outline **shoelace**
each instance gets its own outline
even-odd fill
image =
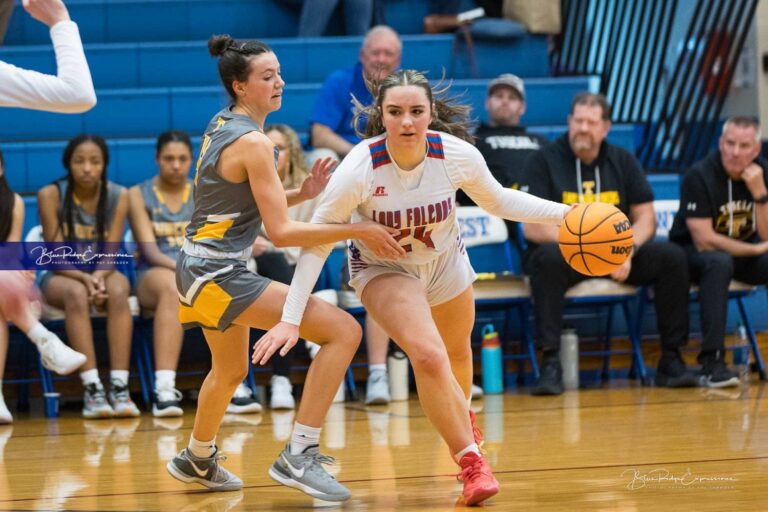
[[[176,401],[181,401],[183,397],[181,392],[174,388],[163,388],[161,389],[157,389],[157,401],[161,402]]]
[[[463,482],[468,480],[470,481],[483,474],[487,474],[484,459],[478,457],[478,460],[473,464],[469,466],[462,468],[460,472],[456,474],[457,480]]]
[[[116,385],[112,384],[111,387],[111,391],[115,398],[121,401],[129,401],[130,398],[127,385],[123,386]]]
[[[106,396],[104,388],[96,385],[97,384],[90,384],[86,386],[86,391],[92,401],[101,403],[102,402],[106,402]]]
[[[473,437],[480,440],[478,444],[478,448],[483,456],[487,453],[484,448],[485,441],[484,436],[481,429],[477,425],[473,423],[472,425],[473,433]]]
[[[315,461],[321,464],[333,465],[337,463],[334,457],[322,454],[318,452],[312,456],[313,461]]]

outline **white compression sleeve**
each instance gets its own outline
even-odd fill
[[[0,60],[0,105],[4,106],[19,107],[65,113],[79,113],[90,109],[96,102],[96,97],[89,68],[85,56],[77,25],[71,21],[62,21],[51,27],[50,34],[53,42],[57,63],[57,76],[49,75],[16,67]]]
[[[555,202],[542,199],[527,193],[502,187],[492,175],[485,165],[479,165],[474,168],[471,176],[460,183],[460,187],[482,208],[495,216],[515,221],[535,223],[540,223],[560,225],[570,206]]]
[[[323,245],[302,250],[290,287],[283,310],[281,321],[296,325],[300,325],[307,303],[328,256],[334,245]]]

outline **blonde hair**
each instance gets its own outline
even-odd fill
[[[276,124],[265,127],[264,133],[267,134],[271,131],[276,131],[283,135],[286,141],[287,149],[289,153],[288,166],[287,172],[282,184],[287,189],[300,187],[309,172],[307,168],[305,157],[298,135],[291,127],[285,124]]]
[[[362,138],[368,138],[384,133],[382,106],[387,90],[399,86],[407,86],[411,85],[421,87],[426,93],[432,112],[432,120],[429,125],[430,129],[446,132],[470,143],[474,143],[474,139],[469,131],[470,121],[469,117],[470,107],[456,102],[456,98],[448,97],[447,93],[450,87],[450,83],[445,83],[444,73],[441,79],[433,88],[423,73],[409,69],[395,71],[379,82],[375,80],[366,80],[366,84],[371,92],[374,100],[373,104],[365,106],[353,95],[352,100],[356,110],[353,122],[357,135]],[[363,132],[359,128],[359,118],[364,115],[368,118]]]

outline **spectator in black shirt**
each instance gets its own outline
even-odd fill
[[[725,123],[719,142],[719,150],[693,165],[686,173],[681,183],[680,206],[669,236],[686,250],[692,279],[700,286],[701,324],[703,340],[699,361],[702,365],[702,384],[711,387],[735,386],[739,384],[738,376],[726,366],[724,355],[724,346],[729,284],[732,278],[749,284],[760,285],[768,283],[768,163],[760,157],[760,130],[756,120],[746,117],[732,117]]]
[[[628,152],[605,141],[610,128],[611,108],[602,94],[582,93],[574,98],[568,121],[568,133],[529,157],[520,188],[540,197],[568,204],[598,202],[613,204],[625,213],[633,224],[635,247],[628,261],[609,276],[616,281],[636,285],[654,285],[655,304],[663,351],[656,377],[657,385],[671,387],[696,386],[697,380],[687,372],[680,351],[688,336],[688,303],[689,281],[684,250],[672,243],[651,241],[655,234],[655,217],[652,190],[637,160]],[[543,353],[541,376],[532,392],[538,395],[563,393],[562,372],[559,360],[560,337],[565,293],[572,286],[589,278],[571,269],[564,260],[557,244],[557,227],[545,227],[523,224],[523,231],[529,246],[523,257],[524,270],[530,275],[538,335],[537,341]]]
[[[526,128],[519,123],[526,109],[524,83],[518,76],[511,74],[503,74],[490,82],[485,105],[488,116],[488,123],[481,123],[475,134],[477,147],[483,156],[493,176],[505,187],[518,189],[525,161],[530,155],[548,143],[547,139],[539,135],[527,133]],[[462,191],[457,190],[457,203],[462,206],[473,206],[474,202]],[[506,221],[510,239],[517,240],[517,222]]]

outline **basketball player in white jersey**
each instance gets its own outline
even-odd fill
[[[70,18],[68,11],[62,0],[22,0],[22,6],[32,17],[49,27],[56,55],[58,74],[54,76],[20,68],[0,60],[0,107],[16,107],[64,113],[81,113],[91,109],[96,103],[96,95],[77,26]],[[7,346],[7,320],[12,321],[27,334],[40,351],[46,368],[61,374],[68,374],[80,367],[86,360],[84,355],[69,348],[53,333],[47,330],[36,318],[32,312],[29,300],[33,294],[30,280],[20,273],[11,271],[0,271],[0,288],[3,292],[0,302],[0,351],[4,352],[0,359],[4,363]],[[24,204],[20,196],[14,195],[6,185],[6,193],[15,198],[13,205],[13,218],[0,218],[0,225],[15,223],[19,228],[14,236],[0,238],[0,242],[11,242],[20,240],[24,213]],[[5,405],[0,389],[0,424],[12,422],[12,417]],[[2,158],[0,154],[0,176],[3,171]],[[11,214],[3,209],[0,213]]]
[[[67,113],[80,113],[90,110],[96,103],[96,97],[91,76],[84,52],[77,25],[71,21],[67,8],[61,0],[22,0],[23,7],[32,17],[50,27],[50,33],[55,49],[57,64],[57,76],[47,75],[34,71],[22,69],[0,60],[0,106],[11,107],[19,107],[45,111]]]
[[[467,108],[441,99],[441,90],[435,96],[426,78],[415,70],[400,70],[386,77],[374,90],[374,105],[362,110],[368,117],[365,136],[371,137],[358,144],[337,168],[312,221],[319,223],[339,223],[369,219],[400,230],[398,239],[407,256],[397,261],[378,258],[360,241],[349,243],[350,282],[367,310],[405,352],[412,362],[422,407],[449,447],[461,467],[464,502],[469,505],[479,504],[497,493],[500,488],[478,446],[481,436],[468,412],[472,373],[470,336],[474,321],[474,302],[472,284],[476,276],[467,257],[456,218],[455,191],[461,187],[476,203],[494,215],[516,221],[560,224],[569,207],[502,187],[491,175],[480,153],[470,143],[466,123]],[[331,247],[327,245],[303,250],[279,324],[255,344],[253,362],[264,364],[278,348],[283,354],[296,343],[304,307]]]

